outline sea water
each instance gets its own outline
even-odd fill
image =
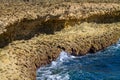
[[[77,57],[70,55],[66,52],[62,51],[57,59],[50,64],[46,66],[42,67],[40,67],[37,71],[37,79],[35,80],[120,80],[120,41],[117,42],[117,43],[103,50],[96,53],[97,54],[92,54],[90,53],[84,56]]]

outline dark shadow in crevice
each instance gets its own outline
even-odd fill
[[[91,16],[86,19],[83,19],[83,21],[90,22],[88,23],[94,22],[98,24],[99,24],[103,23],[101,24],[113,23],[120,22],[120,11],[113,11],[113,12],[102,14],[96,14]]]
[[[47,35],[52,34],[53,34],[57,31],[61,31],[65,26],[65,21],[63,20],[59,21],[53,20],[52,21],[48,21],[44,23],[43,21],[42,25],[38,25],[40,26],[39,31],[39,33],[45,34],[49,34]]]
[[[7,31],[1,34],[0,35],[0,48],[2,48],[6,46],[13,41],[18,40],[28,40],[35,36],[37,34],[48,34],[46,35],[53,34],[53,36],[56,31],[61,31],[63,28],[64,30],[64,28],[66,24],[66,20],[60,20],[56,19],[61,15],[55,16],[53,16],[48,14],[48,15],[45,16],[41,18],[40,19],[39,15],[37,19],[30,20],[25,18],[23,20],[19,21],[17,21],[13,24],[11,24],[8,26],[6,28]],[[74,26],[74,24],[75,24],[79,22],[94,22],[98,24],[101,23],[99,24],[104,23],[102,24],[111,23],[120,22],[120,11],[112,11],[114,12],[103,14],[105,15],[95,15],[91,16],[86,19],[82,19],[81,21],[81,19],[77,20],[75,19],[67,20],[68,23],[69,21],[69,25]],[[50,19],[46,21],[46,17],[50,17]],[[93,52],[91,49],[90,52]]]
[[[54,36],[55,31],[61,31],[64,27],[65,21],[63,20],[60,21],[59,19],[59,21],[55,20],[49,20],[45,22],[44,21],[46,20],[38,20],[40,19],[32,20],[27,20],[26,18],[24,19],[19,22],[20,21],[13,23],[15,24],[12,24],[6,27],[7,31],[1,34],[0,35],[0,41],[1,45],[0,43],[0,48],[2,48],[6,46],[13,41],[18,40],[28,40],[35,36],[35,35],[40,34],[48,34],[46,35],[53,34]]]
[[[89,53],[93,53],[97,52],[95,47],[93,46],[92,45],[88,52]]]

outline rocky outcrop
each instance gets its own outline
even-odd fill
[[[36,74],[36,69],[41,66],[45,65],[56,59],[59,55],[60,51],[57,47],[57,46],[61,46],[65,48],[68,53],[72,53],[71,50],[72,49],[76,50],[76,55],[79,56],[84,55],[87,53],[93,53],[113,44],[119,39],[120,35],[120,18],[119,20],[120,14],[120,7],[119,3],[70,3],[52,4],[39,5],[41,4],[21,3],[17,4],[13,3],[13,4],[8,3],[6,4],[0,4],[1,5],[0,28],[0,43],[1,41],[0,48],[1,46],[0,55],[0,76],[1,80],[35,80]]]
[[[13,3],[14,4],[7,3],[5,4],[1,4],[1,8],[0,27],[0,43],[1,41],[0,47],[4,47],[5,46],[12,41],[16,40],[25,39],[29,39],[38,33],[43,33],[52,34],[56,31],[60,31],[62,29],[67,25],[73,25],[78,22],[78,23],[81,22],[85,21],[90,22],[105,23],[116,22],[120,21],[119,17],[120,15],[120,11],[119,13],[120,7],[120,5],[119,4],[111,3],[98,3],[100,4],[92,3],[83,3],[85,4],[79,3],[72,3],[72,6],[71,3],[53,4],[40,5],[40,4],[35,5],[22,3],[17,4]],[[59,27],[58,25],[59,23]]]

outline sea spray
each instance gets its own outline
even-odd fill
[[[52,63],[45,67],[41,67],[37,72],[38,72],[37,76],[37,80],[69,80],[69,75],[66,73],[64,74],[60,71],[64,70],[64,67],[62,67],[63,63],[62,65],[63,62],[67,62],[69,59],[74,58],[74,57],[70,55],[66,52],[65,51],[61,51],[60,55],[59,56],[56,60],[57,61],[52,61]]]
[[[72,56],[68,54],[69,53],[63,51],[61,52],[59,57],[54,61],[50,64],[44,67],[41,67],[37,72],[37,80],[120,80],[120,39],[117,43],[103,50],[98,52],[95,54],[88,54],[84,56],[78,57]]]

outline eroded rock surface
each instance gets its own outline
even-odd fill
[[[100,50],[105,48],[110,45],[115,43],[120,37],[120,4],[118,3],[72,3],[68,2],[70,3],[52,4],[47,4],[43,5],[39,4],[23,3],[16,4],[14,3],[0,4],[1,11],[0,12],[1,16],[0,17],[0,48],[1,46],[0,55],[0,79],[3,80],[35,80],[36,76],[36,69],[41,66],[45,65],[56,59],[59,55],[60,51],[57,47],[58,45],[64,47],[68,53],[71,53],[72,48],[76,50],[76,55],[81,56],[79,55],[84,55],[87,53],[93,53]]]

